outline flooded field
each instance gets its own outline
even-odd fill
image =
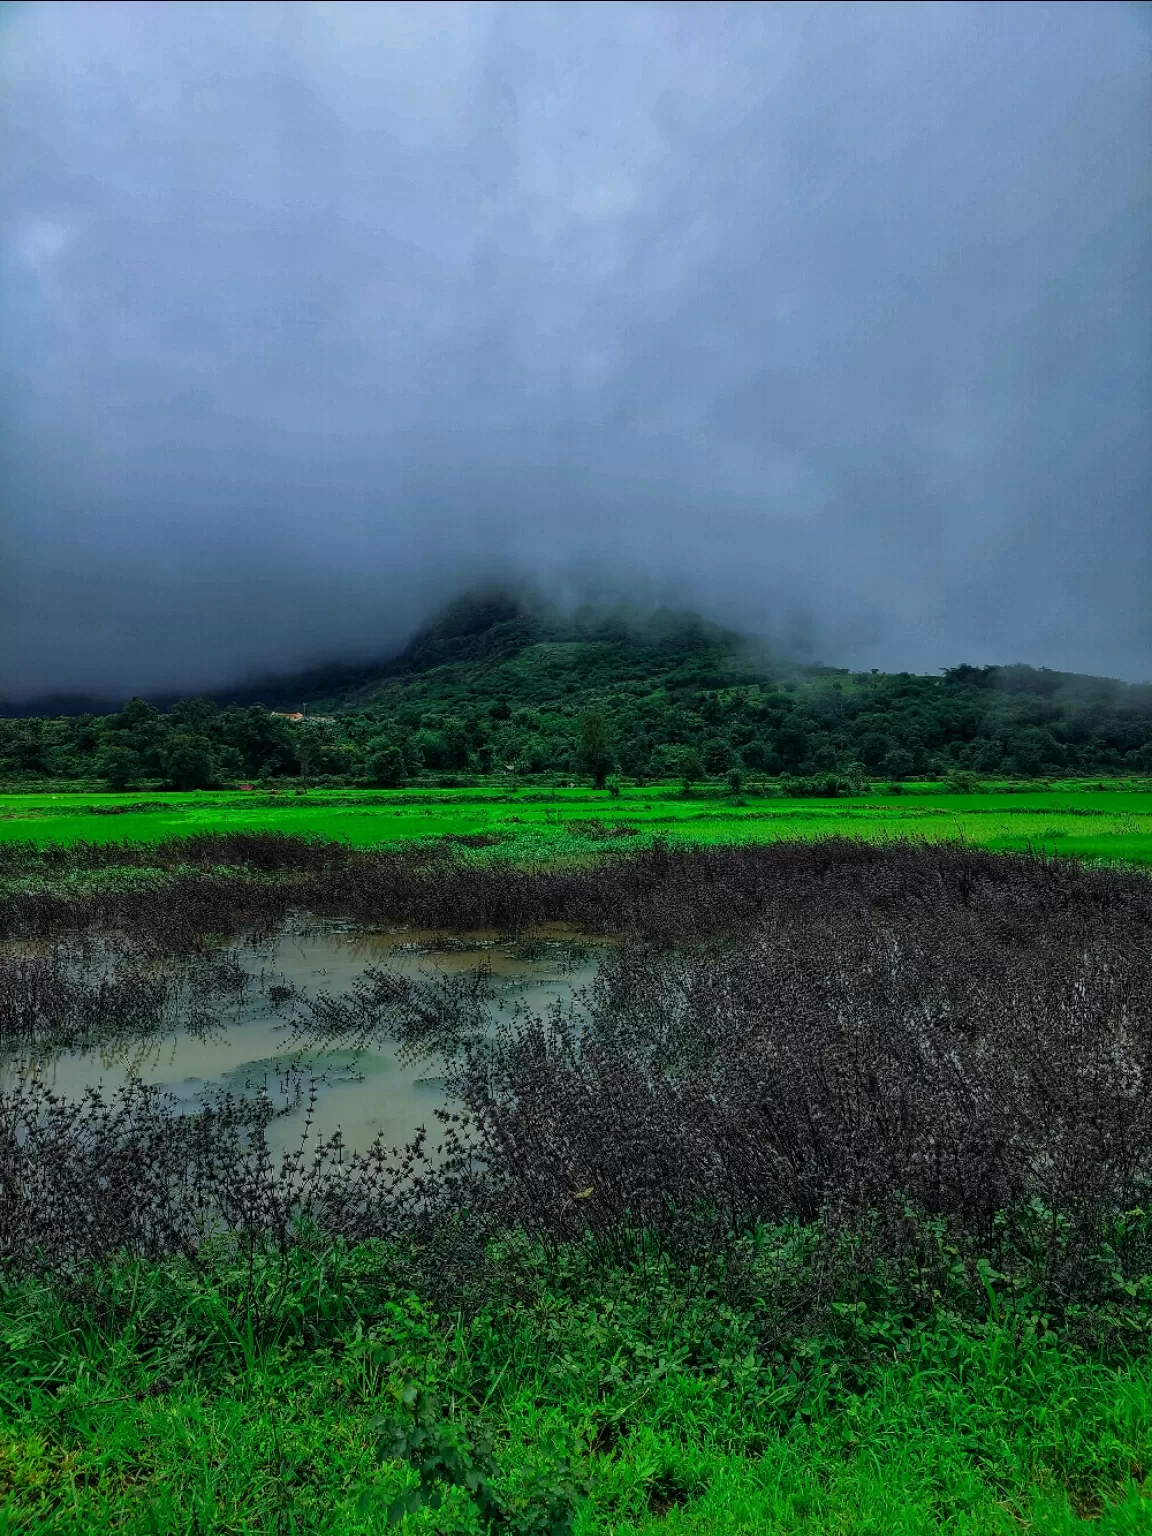
[[[898,1253],[906,1207],[943,1214],[992,1255],[998,1210],[1068,1212],[1089,1244],[1115,1212],[1147,1205],[1152,1141],[1151,885],[1145,876],[970,849],[801,842],[769,848],[647,849],[609,863],[498,869],[459,854],[371,854],[267,836],[184,845],[172,869],[104,871],[91,853],[11,887],[0,919],[0,1259],[35,1269],[117,1254],[189,1252],[220,1228],[287,1246],[301,1221],[343,1238],[425,1242],[465,1217],[486,1233],[626,1245],[640,1228],[693,1252],[764,1223],[818,1220],[825,1209],[884,1212]],[[441,1108],[460,1107],[467,1123],[439,1124]]]
[[[440,982],[474,980],[480,1026],[494,1027],[520,1009],[539,1014],[570,999],[593,979],[597,966],[596,949],[560,924],[540,931],[530,943],[506,941],[493,932],[455,933],[416,931],[365,932],[350,925],[331,923],[287,930],[266,945],[230,948],[246,979],[226,1003],[207,1014],[202,1007],[177,1006],[167,1026],[143,1037],[115,1038],[76,1047],[9,1047],[0,1057],[0,1089],[36,1078],[62,1097],[75,1100],[94,1087],[112,1093],[134,1079],[163,1088],[183,1109],[194,1110],[223,1090],[246,1096],[265,1090],[279,1109],[267,1136],[273,1152],[300,1144],[312,1102],[312,1137],[324,1139],[339,1131],[349,1150],[364,1150],[380,1135],[391,1144],[403,1144],[421,1124],[434,1130],[433,1111],[446,1102],[440,1049],[403,1045],[374,1032],[371,1039],[326,1038],[324,1004],[340,1005],[380,975],[434,992]]]

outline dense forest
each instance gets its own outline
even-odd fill
[[[1022,666],[954,666],[939,676],[776,665],[730,633],[692,617],[669,616],[640,625],[605,619],[566,620],[533,613],[508,600],[465,599],[455,604],[395,659],[378,667],[316,673],[242,693],[152,703],[135,697],[114,713],[0,718],[0,780],[14,785],[97,779],[116,789],[147,784],[191,788],[280,779],[396,786],[411,780],[457,782],[480,776],[579,776],[603,784],[615,773],[631,780],[789,780],[795,789],[848,790],[871,779],[939,778],[961,784],[983,778],[1152,773],[1152,687]]]

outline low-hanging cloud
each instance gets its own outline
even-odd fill
[[[796,638],[829,662],[926,670],[960,661],[1018,660],[1137,678],[1152,675],[1152,298],[1152,32],[1145,7],[1122,4],[579,4],[98,3],[9,6],[0,24],[3,107],[3,465],[0,694],[196,687],[326,659],[384,653],[458,587],[511,571],[558,583],[573,568],[668,593],[736,626]]]

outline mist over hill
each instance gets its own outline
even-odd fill
[[[478,701],[504,692],[546,699],[644,675],[675,682],[676,669],[690,659],[694,675],[707,673],[744,679],[788,665],[783,657],[773,662],[764,644],[682,608],[632,606],[601,595],[560,606],[538,588],[492,585],[462,593],[426,621],[397,655],[377,663],[348,666],[337,663],[214,693],[219,702],[258,702],[343,711],[384,706],[404,695],[447,688]]]
[[[116,786],[139,782],[205,787],[238,779],[307,778],[388,786],[443,777],[576,775],[602,782],[614,771],[635,779],[785,778],[845,791],[869,778],[1152,773],[1152,686],[1017,665],[977,667],[961,663],[936,675],[864,671],[791,661],[696,614],[668,609],[629,612],[594,603],[562,611],[533,592],[491,586],[462,594],[416,633],[401,653],[375,664],[329,667],[201,697],[131,701],[102,715],[0,720],[0,778],[16,781],[102,777]]]
[[[163,5],[60,2],[3,7],[4,208],[0,213],[4,509],[0,525],[0,697],[188,692],[336,658],[347,665],[393,653],[456,590],[503,575],[564,590],[587,562],[797,657],[859,668],[928,670],[1005,659],[1140,679],[1152,654],[1151,288],[1152,54],[1146,7],[1122,4],[665,4]]]

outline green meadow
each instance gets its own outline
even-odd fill
[[[684,795],[673,785],[625,788],[615,797],[583,787],[365,790],[312,790],[305,794],[224,791],[101,793],[68,792],[0,795],[0,839],[69,845],[78,842],[153,841],[197,832],[274,830],[297,835],[330,837],[358,846],[449,837],[490,837],[492,853],[512,857],[563,856],[635,839],[634,846],[656,837],[700,843],[749,842],[842,835],[874,840],[962,841],[997,851],[1032,849],[1094,861],[1152,863],[1152,789],[1143,786],[1022,788],[949,794],[918,783],[898,795],[876,793],[837,799],[788,799],[746,792],[738,800],[711,792]]]

